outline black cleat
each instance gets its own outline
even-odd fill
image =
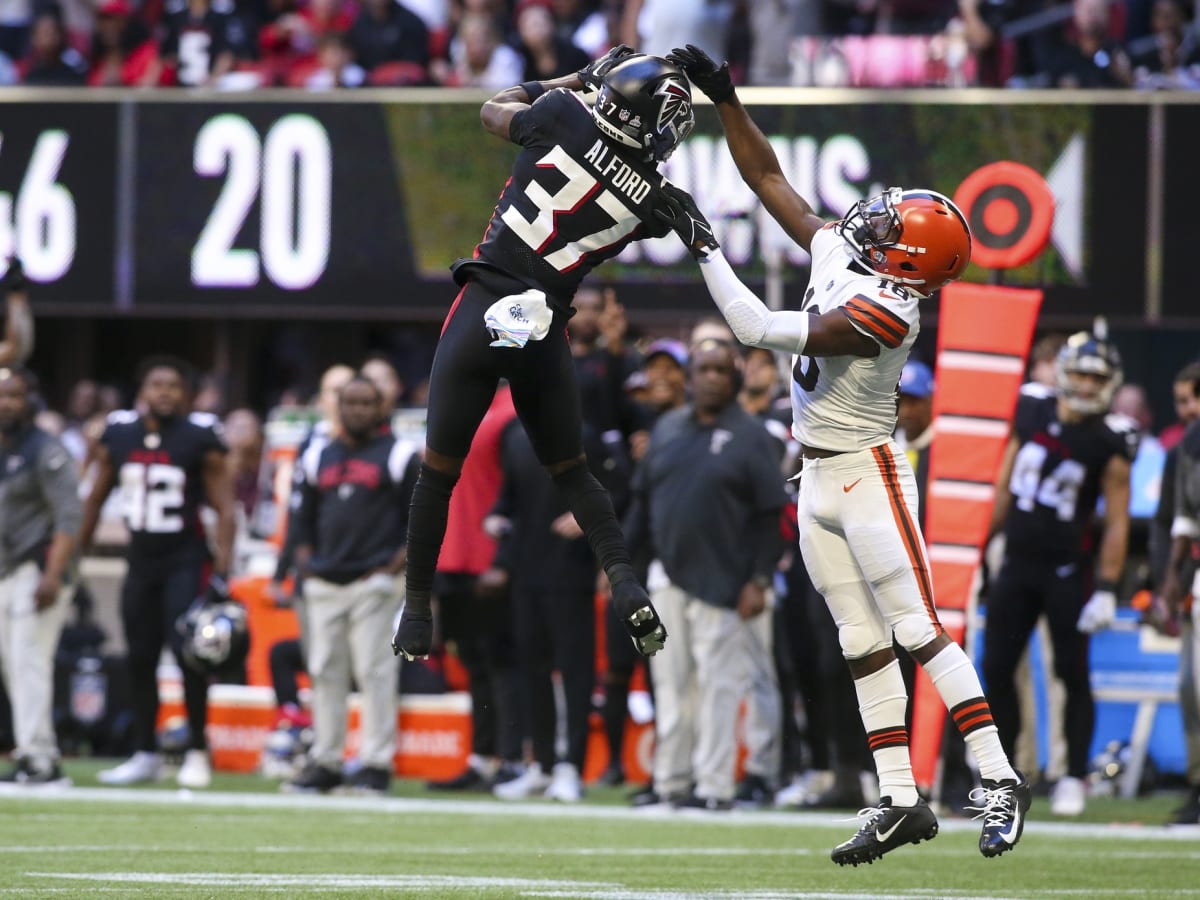
[[[910,843],[915,844],[932,839],[938,834],[938,822],[933,812],[924,801],[919,799],[917,805],[909,807],[892,806],[891,797],[883,797],[877,806],[860,810],[859,817],[866,817],[859,830],[851,839],[838,845],[831,853],[831,859],[839,865],[858,865],[862,863],[870,863],[902,845]]]
[[[413,612],[406,606],[403,612],[395,634],[392,640],[392,647],[395,655],[403,655],[408,661],[428,657],[433,645],[433,624],[431,611]]]
[[[1018,772],[1018,780],[1007,779],[1002,781],[982,779],[982,787],[972,791],[969,797],[976,804],[967,808],[979,812],[974,818],[983,818],[983,827],[979,843],[980,852],[986,857],[996,857],[1012,849],[1021,838],[1027,813],[1031,805],[1032,791],[1024,777]]]
[[[645,590],[636,581],[627,581],[613,587],[612,600],[615,613],[630,635],[640,654],[649,657],[661,650],[665,644],[667,633]]]
[[[343,782],[342,774],[315,763],[309,763],[297,777],[280,785],[280,790],[285,793],[325,793],[342,786]]]

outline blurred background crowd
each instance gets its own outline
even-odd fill
[[[839,87],[962,86],[1098,88],[1200,88],[1200,53],[1194,0],[545,0],[0,0],[0,81],[1,85],[132,87],[180,86],[240,90],[267,87],[322,89],[370,86],[439,86],[502,89],[518,82],[567,75],[622,41],[656,56],[691,42],[718,58],[728,58],[738,84]]]

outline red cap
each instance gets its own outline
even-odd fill
[[[108,0],[97,8],[96,16],[125,17],[130,17],[133,13],[133,7],[125,0]]]

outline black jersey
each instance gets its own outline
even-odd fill
[[[1103,474],[1112,456],[1124,456],[1131,461],[1137,453],[1139,438],[1136,423],[1128,417],[1115,414],[1091,416],[1077,423],[1063,423],[1058,420],[1056,395],[1038,385],[1026,385],[1019,398],[1013,427],[1019,444],[1009,483],[1012,500],[1005,528],[1007,550],[1026,556],[1070,563],[1091,555],[1089,527],[1096,510]]]
[[[590,109],[573,93],[559,88],[540,97],[531,107],[516,114],[510,122],[510,139],[522,146],[483,239],[475,251],[475,258],[545,291],[562,305],[568,305],[582,279],[598,264],[619,254],[634,239],[666,236],[670,227],[654,216],[653,188],[663,179],[651,163],[638,161],[632,150],[603,137],[594,124]]]
[[[130,533],[130,556],[159,557],[182,553],[207,556],[207,544],[199,513],[204,497],[203,461],[211,451],[226,452],[216,416],[198,413],[175,419],[158,432],[149,431],[140,415],[131,410],[111,413],[101,440],[108,450],[121,495],[123,516]]]

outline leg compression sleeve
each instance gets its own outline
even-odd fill
[[[458,480],[458,475],[447,474],[422,463],[411,501],[408,537],[408,556],[406,576],[406,604],[413,612],[428,612],[433,578],[447,525],[449,503],[453,489]]]

